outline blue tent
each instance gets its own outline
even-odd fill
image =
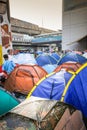
[[[43,66],[47,64],[57,64],[57,60],[53,57],[48,54],[42,54],[38,56],[37,56],[36,60],[39,66]]]
[[[48,64],[41,67],[46,70],[48,74],[54,71],[57,66],[57,65]]]
[[[73,61],[83,64],[83,63],[87,62],[87,59],[84,57],[80,55],[73,52],[68,52],[67,54],[62,57],[61,58],[58,62],[58,65],[60,65],[64,63],[64,62]]]
[[[30,95],[37,97],[45,98],[49,99],[60,100],[61,97],[64,90],[66,84],[69,79],[69,78],[73,75],[63,70],[59,71],[61,72],[54,73],[54,72],[50,74],[45,77],[37,84],[36,83],[36,87],[35,85],[29,94],[28,97],[32,96]]]
[[[20,103],[16,98],[14,98],[11,94],[1,87],[0,88],[0,116],[4,115],[5,114],[9,111]]]
[[[80,67],[79,71],[78,69],[76,73],[74,73],[68,82],[68,84],[67,84],[62,96],[61,101],[63,101],[74,106],[75,107],[79,110],[81,110],[84,116],[87,118],[87,77],[86,79],[87,75],[87,63],[86,63],[81,67]]]
[[[61,100],[61,101],[71,105],[82,112],[85,117],[87,118],[87,77],[86,79],[87,75],[87,63],[83,64],[76,72],[71,72],[71,74],[69,73],[64,73],[61,71],[57,73],[53,73],[52,75],[47,77],[47,78],[43,80],[38,84],[35,86],[31,92],[30,94],[29,92],[28,98],[31,95],[44,98],[59,100]]]
[[[56,52],[54,53],[49,54],[53,57],[58,61],[60,58],[60,57]]]

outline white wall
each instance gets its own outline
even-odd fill
[[[80,48],[81,50],[81,47],[77,41],[82,38],[86,36],[87,34],[87,7],[84,8],[76,9],[69,11],[63,12],[63,33],[62,37],[63,35],[62,42],[62,48],[63,50],[67,49],[71,49],[71,50],[75,49],[79,49]],[[73,43],[72,45],[69,43]]]

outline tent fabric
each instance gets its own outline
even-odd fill
[[[38,117],[40,113],[40,121],[45,117],[52,108],[52,107],[58,102],[54,100],[50,100],[42,98],[35,97],[31,96],[30,98],[25,100],[20,104],[9,112],[13,113],[18,114],[29,118],[34,120],[38,120],[37,115]]]
[[[86,63],[81,67],[80,68],[75,74],[74,73],[68,82],[66,86],[62,96],[63,96],[61,99],[61,101],[63,101],[67,103],[72,105],[73,106],[77,109],[81,111],[86,118],[87,118],[87,77],[86,79],[87,73],[87,63]]]
[[[14,96],[0,86],[0,116],[4,115],[5,114],[9,112],[7,111],[9,111],[20,103],[15,97],[12,97]]]
[[[67,71],[71,71],[76,72],[76,70],[78,70],[81,66],[81,64],[76,62],[67,62],[63,63],[63,64],[58,66],[58,67],[55,68],[54,72],[57,72],[61,70],[62,69],[66,69]]]
[[[38,56],[37,56],[36,60],[38,65],[41,66],[43,66],[49,64],[57,64],[57,60],[53,57],[48,54],[42,54]]]
[[[83,57],[87,58],[87,53],[86,51],[83,55]]]
[[[60,57],[56,52],[55,53],[51,53],[49,54],[57,60],[57,62],[60,58]]]
[[[77,54],[73,52],[68,52],[67,54],[62,57],[61,58],[58,62],[58,65],[60,65],[66,62],[70,61],[74,61],[82,64],[86,62],[87,62],[87,59],[81,55]]]
[[[37,64],[37,63],[33,55],[28,53],[20,53],[18,54],[13,56],[11,60],[15,63],[21,65],[21,64],[28,65],[33,64]]]
[[[60,100],[61,97],[64,89],[65,88],[65,84],[66,84],[68,79],[70,78],[72,74],[65,74],[68,73],[64,70],[61,71],[57,73],[53,73],[47,76],[47,78],[44,78],[40,83],[39,82],[37,86],[37,83],[35,87],[34,85],[34,87],[29,94],[28,97],[32,96],[30,95],[37,97],[45,98],[49,99]],[[65,78],[66,76],[66,80]]]
[[[6,80],[4,84],[6,90],[10,91],[11,92],[18,92],[24,94],[28,94],[29,92],[38,81],[42,78],[48,74],[43,68],[37,65],[20,65],[16,67],[10,74]]]
[[[48,64],[41,67],[46,70],[48,74],[54,71],[54,69],[58,66],[56,65]]]

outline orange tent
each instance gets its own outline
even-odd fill
[[[4,84],[5,89],[11,92],[18,92],[24,94],[28,94],[29,92],[38,81],[42,78],[47,75],[47,72],[41,67],[37,65],[20,65],[16,67],[9,75]]]
[[[57,72],[61,70],[62,69],[66,69],[67,71],[71,71],[69,70],[76,72],[76,70],[80,68],[81,64],[76,62],[66,62],[56,68],[54,71],[55,72]]]

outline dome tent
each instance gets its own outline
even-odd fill
[[[77,72],[75,71],[81,67],[81,64],[76,62],[66,62],[60,65],[55,68],[54,72],[57,72],[61,70],[62,69],[67,69],[65,70],[70,71]]]
[[[11,60],[15,63],[20,65],[23,64],[29,65],[32,64],[37,64],[37,63],[33,55],[29,53],[20,53],[18,54],[13,56]]]
[[[48,74],[52,72],[53,72],[57,65],[48,64],[41,67],[46,70]]]
[[[72,105],[73,106],[77,109],[81,111],[86,118],[87,118],[87,77],[86,79],[87,73],[87,63],[86,63],[78,69],[75,73],[73,73],[72,77],[71,77],[66,86],[62,96],[61,101],[63,101],[67,103]]]
[[[12,97],[14,96],[0,86],[0,105],[1,103],[0,108],[0,116],[4,115],[5,114],[9,111],[20,103],[15,97]]]
[[[56,59],[58,61],[60,58],[60,56],[55,52],[49,54]]]
[[[85,118],[86,117],[87,119],[87,77],[86,79],[87,73],[87,63],[83,64],[76,72],[72,72],[71,76],[69,75],[66,75],[65,78],[63,78],[63,73],[61,76],[59,71],[57,74],[56,72],[56,77],[57,77],[54,81],[52,75],[50,79],[50,77],[45,80],[44,80],[39,84],[37,85],[35,89],[33,87],[33,90],[29,93],[28,98],[31,94],[33,96],[42,97],[42,98],[44,97],[50,99],[61,100],[61,101],[71,105],[75,107],[76,109],[81,111]],[[66,77],[67,76],[67,79]],[[60,80],[59,78],[60,77]]]
[[[10,74],[6,80],[4,84],[5,89],[11,92],[18,92],[24,94],[28,94],[29,92],[38,81],[43,77],[47,75],[47,72],[41,67],[37,65],[20,65],[16,67]]]
[[[57,60],[53,57],[48,54],[44,53],[45,54],[42,54],[38,56],[37,56],[36,60],[38,65],[41,66],[43,66],[49,64],[57,64]]]
[[[64,63],[69,61],[73,61],[83,64],[86,62],[87,62],[87,59],[84,57],[80,55],[73,52],[68,52],[67,54],[60,58],[59,62],[58,60],[58,65],[60,65]]]
[[[37,86],[34,86],[32,90],[30,92],[28,96],[29,98],[32,94],[32,96],[39,97],[43,98],[56,100],[60,100],[61,97],[64,89],[67,82],[71,76],[72,74],[69,73],[64,70],[59,71],[61,72],[54,73],[54,72],[50,74],[45,77],[39,82],[35,85]]]

